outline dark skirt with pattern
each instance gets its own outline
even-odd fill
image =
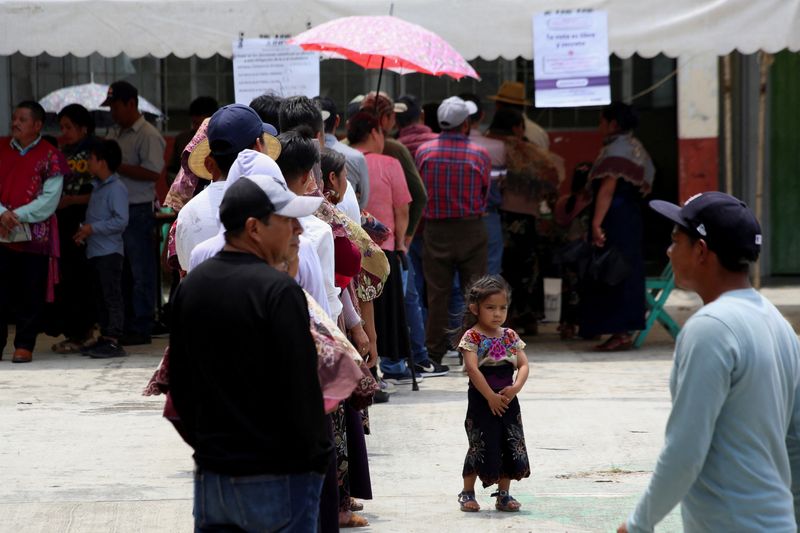
[[[362,414],[354,409],[346,401],[341,403],[338,409],[332,414],[333,420],[334,444],[336,455],[336,466],[339,494],[338,502],[340,512],[347,512],[350,507],[350,498],[372,499],[371,483]]]
[[[390,264],[390,273],[384,285],[383,292],[374,301],[374,316],[377,339],[377,346],[380,357],[395,362],[407,358],[411,352],[408,327],[405,312],[403,285],[401,270],[401,260],[397,252],[383,250]]]
[[[509,317],[524,326],[534,323],[544,316],[544,301],[543,276],[558,275],[553,269],[553,251],[557,245],[547,233],[542,233],[539,220],[533,215],[501,211],[501,215],[504,239],[504,246],[502,264],[502,275],[512,288],[512,298],[509,308]]]
[[[603,221],[602,226],[606,233],[606,245],[617,248],[630,267],[630,272],[627,278],[616,286],[608,286],[599,281],[585,280],[580,299],[580,335],[589,338],[599,335],[624,333],[642,330],[645,324],[645,275],[643,251],[643,226],[641,210],[641,196],[636,188],[619,178],[611,205]]]
[[[485,398],[471,383],[468,392],[468,404],[465,427],[469,443],[469,447],[465,460],[462,476],[465,477],[477,474],[484,487],[488,487],[505,478],[519,480],[530,476],[530,467],[524,435],[519,401],[516,397],[509,403],[508,408],[501,417],[493,415]],[[492,382],[504,382],[508,385],[512,384],[514,368],[509,363],[499,366],[479,368],[483,374],[492,376]],[[493,390],[499,391],[502,386]]]

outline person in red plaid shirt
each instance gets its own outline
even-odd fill
[[[448,329],[448,306],[455,273],[458,272],[462,291],[473,281],[486,274],[488,235],[482,219],[486,211],[491,167],[490,156],[484,148],[470,141],[468,136],[470,128],[469,116],[477,111],[475,104],[457,97],[451,97],[444,100],[438,109],[437,116],[442,132],[439,138],[423,144],[416,151],[416,163],[428,193],[428,201],[425,213],[423,268],[427,285],[428,317],[427,322],[426,343],[430,359],[440,363],[450,344]]]

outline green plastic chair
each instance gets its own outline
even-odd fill
[[[671,263],[667,264],[660,276],[646,278],[645,283],[645,293],[647,309],[647,316],[645,328],[637,334],[634,344],[635,349],[641,347],[644,343],[647,336],[656,322],[661,323],[674,339],[680,331],[680,327],[666,311],[664,307],[668,299],[671,292],[675,286],[673,273]]]

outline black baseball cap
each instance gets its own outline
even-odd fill
[[[137,88],[127,81],[122,80],[116,81],[111,84],[108,89],[106,99],[99,105],[102,107],[108,107],[112,101],[122,100],[126,102],[132,99],[138,99],[138,92]]]
[[[753,262],[757,260],[761,249],[762,239],[761,227],[754,214],[743,201],[722,192],[712,191],[698,194],[688,199],[683,207],[661,200],[653,200],[649,204],[652,209],[684,229],[690,234],[705,241],[709,249],[721,256],[740,261]]]
[[[397,98],[396,102],[399,103],[405,104],[406,108],[405,111],[396,113],[399,119],[402,115],[402,119],[405,123],[409,124],[417,119],[421,115],[422,110],[416,99],[413,95],[407,94]]]

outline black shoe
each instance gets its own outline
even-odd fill
[[[150,335],[147,335],[139,333],[132,332],[123,335],[119,339],[119,344],[123,346],[142,345],[151,344],[152,340]]]
[[[390,397],[388,393],[381,391],[376,391],[373,397],[373,403],[376,404],[382,403],[386,403],[388,402]]]
[[[119,357],[123,357],[128,355],[122,347],[118,343],[108,339],[101,339],[94,347],[88,350],[87,354],[92,358],[101,359]]]
[[[428,360],[422,363],[415,363],[415,370],[418,377],[422,376],[425,378],[442,376],[447,375],[450,369],[448,365],[443,365],[431,360]]]

